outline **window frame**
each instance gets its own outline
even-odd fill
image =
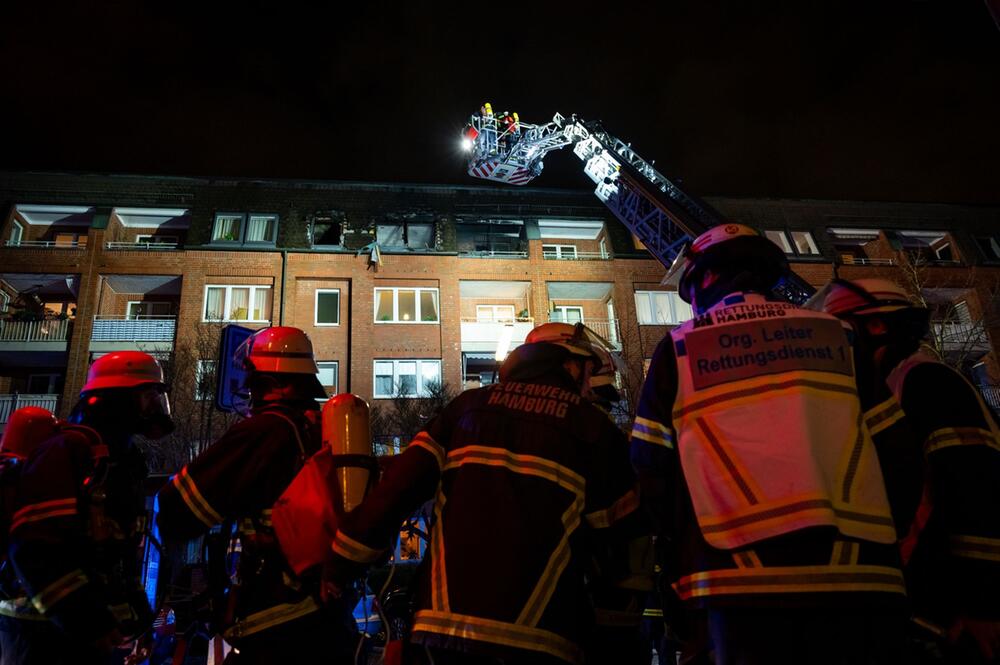
[[[390,399],[396,397],[411,399],[421,398],[427,396],[424,390],[424,378],[422,367],[424,363],[437,365],[437,381],[442,383],[442,362],[440,358],[377,358],[372,361],[373,373],[372,394],[374,399]],[[398,368],[400,363],[416,363],[416,394],[396,395],[396,388],[399,384],[398,377],[400,376]],[[392,363],[393,369],[393,394],[378,394],[378,372],[377,368],[379,363]]]
[[[173,303],[170,301],[127,301],[126,310],[126,320],[139,320],[141,319],[131,317],[130,312],[133,305],[140,305],[144,304],[152,306],[155,305],[166,305],[169,311],[173,311]],[[144,315],[137,315],[140,316],[145,316],[147,320],[159,317],[160,318],[168,318],[174,316],[170,313],[158,315],[154,314]]]
[[[476,304],[476,321],[482,323],[495,323],[502,322],[504,323],[516,321],[515,305],[501,304]],[[496,313],[498,308],[509,309],[511,314],[509,318],[497,318]],[[482,318],[480,312],[481,308],[490,310],[490,314],[489,318]]]
[[[982,262],[992,264],[1000,263],[1000,236],[990,234],[986,235],[979,235],[973,234],[973,240]],[[990,245],[990,251],[992,255],[987,254],[983,246],[984,241]],[[995,245],[996,249],[992,249]]]
[[[242,244],[253,246],[275,246],[277,241],[279,221],[279,215],[275,213],[260,213],[250,212],[245,215],[242,237]],[[249,240],[248,236],[250,228],[250,221],[254,218],[268,218],[273,219],[274,224],[273,229],[273,239],[269,240]]]
[[[270,323],[270,319],[257,320],[251,319],[242,320],[226,318],[230,310],[232,289],[237,288],[250,288],[248,314],[253,310],[252,306],[256,290],[261,289],[272,291],[271,298],[270,309],[273,310],[273,287],[269,285],[220,284],[205,284],[203,292],[202,323]],[[209,288],[220,288],[225,289],[225,294],[223,300],[223,318],[219,319],[211,319],[206,317],[207,300],[207,296]]]
[[[17,219],[12,219],[11,231],[8,238],[8,246],[20,246],[23,241],[24,227]],[[17,233],[17,237],[16,242],[14,239],[15,229]]]
[[[543,259],[546,258],[560,260],[565,259],[569,260],[578,258],[578,248],[576,244],[566,244],[544,243],[542,245]],[[551,249],[547,250],[546,248],[555,248],[555,257],[546,257],[546,252],[551,253]],[[564,257],[563,252],[568,248],[572,248],[572,256]]]
[[[415,324],[440,325],[441,321],[440,289],[436,287],[374,287],[373,302],[373,318],[375,324],[398,324],[411,325]],[[414,321],[399,320],[399,291],[415,291],[415,298]],[[426,321],[422,320],[420,300],[420,294],[425,291],[435,293],[436,312],[437,318],[433,321]],[[393,318],[389,320],[378,320],[378,291],[392,291],[393,313]]]
[[[314,326],[319,327],[338,327],[342,324],[340,322],[341,298],[339,288],[316,288],[314,298]],[[326,293],[337,293],[337,321],[334,323],[320,322],[318,318],[319,314],[319,303],[320,295]]]
[[[822,254],[816,241],[815,237],[809,229],[775,228],[761,229],[768,240],[780,248],[786,256],[797,258],[822,258]],[[795,240],[794,233],[800,233],[805,234],[808,238],[810,247],[817,251],[808,253],[800,251]],[[779,234],[782,240],[781,246],[766,234],[771,233]]]
[[[309,239],[311,248],[342,248],[344,245],[344,232],[345,222],[336,220],[332,217],[327,217],[313,218],[310,223],[309,230]],[[338,242],[334,244],[318,243],[316,239],[316,224],[324,224],[336,225],[338,228]]]
[[[179,236],[161,236],[153,234],[137,234],[135,240],[135,244],[146,244],[150,245],[167,244],[179,245]],[[152,241],[153,237],[159,240],[157,241]],[[150,239],[144,241],[143,238]]]
[[[242,244],[246,226],[247,216],[245,213],[229,212],[216,212],[214,216],[212,229],[211,244],[234,245]],[[216,234],[220,217],[238,217],[240,220],[240,224],[236,239],[232,240],[227,240],[216,238]]]
[[[10,303],[12,299],[10,295],[6,291],[0,290],[0,312],[4,313],[8,311]]]
[[[339,394],[339,360],[324,360],[322,361],[316,361],[317,366],[321,371],[326,366],[332,366],[334,375],[333,394],[335,395]],[[317,372],[317,380],[319,381],[320,372]],[[328,387],[320,382],[320,383],[324,389]]]
[[[428,252],[437,250],[438,221],[392,221],[384,220],[381,222],[376,222],[375,227],[376,231],[375,238],[381,249],[391,252],[404,250],[411,251],[419,251]],[[431,238],[432,242],[426,247],[415,247],[411,245],[410,234],[410,224],[422,226],[426,225],[431,227]],[[401,233],[402,245],[381,243],[378,239],[378,227],[388,227],[390,226],[397,226],[401,227]]]
[[[553,320],[557,322],[564,322],[569,323],[565,315],[565,311],[570,310],[579,310],[580,314],[579,323],[585,323],[583,310],[583,306],[575,305],[553,305],[552,315],[558,311],[562,311],[564,315],[560,318]],[[576,324],[576,321],[572,322]]]
[[[677,291],[668,291],[646,290],[641,289],[633,292],[634,297],[633,299],[636,309],[636,320],[638,325],[643,326],[678,326],[691,319],[683,319],[678,315],[677,306],[678,301],[683,302]],[[653,296],[662,294],[667,295],[670,309],[670,316],[673,321],[667,322],[658,322],[655,318],[655,314],[656,308],[654,307]],[[648,322],[643,322],[640,317],[640,308],[636,300],[641,296],[649,298],[649,310],[652,316],[652,321]],[[691,306],[684,304],[690,309]]]

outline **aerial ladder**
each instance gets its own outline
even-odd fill
[[[520,122],[516,114],[495,114],[485,105],[481,112],[472,116],[463,133],[463,148],[468,154],[468,173],[475,177],[513,185],[525,185],[542,173],[545,157],[552,152],[572,145],[573,152],[583,163],[583,171],[596,185],[594,193],[668,270],[689,241],[703,232],[727,221],[721,214],[705,202],[685,192],[656,169],[653,162],[645,160],[627,143],[607,132],[599,122],[586,122],[574,115],[568,118],[556,113],[550,123],[539,125]],[[775,296],[796,303],[804,303],[815,290],[792,271],[773,289]]]

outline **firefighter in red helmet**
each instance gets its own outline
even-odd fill
[[[680,275],[679,296],[694,306],[696,317],[670,331],[655,351],[641,394],[632,431],[632,455],[648,505],[667,548],[664,570],[680,597],[692,607],[706,609],[717,663],[894,663],[901,644],[905,589],[895,550],[896,534],[874,444],[862,422],[863,408],[858,385],[847,328],[836,318],[766,297],[788,268],[784,253],[759,232],[741,224],[724,224],[709,230],[690,243],[672,274]]]
[[[632,471],[628,465],[627,442],[606,416],[581,396],[598,361],[594,348],[602,341],[582,325],[551,323],[534,329],[524,344],[513,350],[501,367],[499,383],[462,393],[418,434],[365,501],[343,519],[332,544],[333,560],[327,569],[327,591],[333,595],[384,553],[398,533],[400,519],[431,498],[435,499],[430,545],[418,578],[408,662],[526,664],[580,662],[594,622],[584,582],[594,553],[606,551],[642,532]]]
[[[348,601],[323,607],[318,602],[318,571],[297,576],[290,569],[275,538],[271,518],[272,507],[303,465],[304,461],[321,448],[320,415],[317,400],[328,397],[318,379],[311,341],[302,330],[292,327],[270,327],[254,333],[236,352],[248,372],[245,390],[247,418],[233,425],[221,438],[176,474],[158,494],[160,531],[164,538],[175,541],[191,539],[219,525],[235,528],[241,547],[236,581],[226,591],[229,610],[220,618],[225,639],[235,648],[225,662],[246,665],[281,662],[338,664],[353,662],[356,628]]]
[[[127,636],[136,636],[151,628],[151,610],[141,587],[136,552],[144,531],[145,499],[142,484],[147,474],[145,460],[131,439],[138,434],[155,440],[173,430],[162,369],[154,358],[143,352],[127,351],[107,354],[93,362],[79,400],[65,424],[54,427],[54,434],[31,451],[20,476],[16,511],[12,516],[10,556],[22,587],[21,596],[0,602],[0,649],[4,663],[20,664],[105,663],[112,649]],[[44,429],[53,430],[49,415]]]
[[[950,640],[941,644],[948,662],[994,662],[1000,653],[1000,483],[1000,427],[979,393],[961,373],[945,363],[922,344],[930,329],[928,308],[914,302],[900,285],[885,279],[870,278],[848,281],[837,279],[814,298],[815,306],[852,324],[867,354],[863,360],[873,366],[878,378],[886,383],[890,393],[875,415],[882,423],[902,418],[910,434],[908,455],[896,455],[891,468],[883,468],[889,478],[905,469],[917,490],[909,492],[910,483],[894,483],[909,490],[900,501],[910,509],[896,520],[902,531],[901,549],[916,626],[937,625]],[[922,652],[932,633],[913,629],[910,646]],[[960,652],[964,635],[979,653]]]

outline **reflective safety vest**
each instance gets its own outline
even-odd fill
[[[678,435],[678,452],[700,530],[708,544],[726,551],[811,527],[834,527],[847,538],[889,544],[897,538],[873,441],[863,422],[855,379],[851,346],[842,324],[834,317],[750,294],[732,294],[706,312],[671,332],[678,372],[678,390],[671,416]]]

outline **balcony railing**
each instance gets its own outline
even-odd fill
[[[841,260],[843,265],[860,265],[883,266],[892,266],[896,264],[896,260],[892,258],[879,258],[857,257],[849,255],[842,255]]]
[[[61,342],[68,341],[71,323],[67,318],[59,320],[21,321],[0,320],[0,342]]]
[[[620,348],[620,329],[618,319],[607,320],[597,319],[588,319],[582,322],[589,328],[602,337],[617,348]],[[563,317],[556,315],[550,315],[550,321],[555,322],[575,323],[577,321],[568,321]]]
[[[95,316],[91,339],[95,342],[148,341],[172,342],[175,336],[176,320],[174,316],[142,316],[136,317],[114,316]]]
[[[473,250],[469,251],[460,251],[458,256],[466,258],[484,258],[507,259],[526,259],[528,255],[527,251],[499,250]]]
[[[151,250],[155,251],[176,250],[181,246],[176,242],[109,242],[105,243],[106,249],[111,250]]]
[[[945,347],[982,346],[990,344],[988,337],[982,326],[971,323],[934,321],[932,325],[934,337],[942,343]]]
[[[543,259],[562,260],[610,260],[612,257],[607,252],[593,251],[578,251],[574,253],[566,252],[560,252],[549,250],[543,250]]]
[[[989,407],[995,411],[1000,412],[1000,385],[988,384],[978,386],[984,400]]]
[[[493,350],[501,338],[501,333],[505,327],[510,326],[511,345],[515,346],[523,343],[526,336],[535,326],[533,319],[529,318],[513,320],[485,320],[473,318],[461,318],[461,340],[463,344],[472,345],[481,345],[483,350]],[[481,348],[478,346],[474,346],[471,348]]]
[[[17,409],[28,406],[34,406],[41,407],[53,412],[56,411],[59,395],[55,394],[6,394],[0,396],[0,424],[6,424],[9,420],[10,414]]]
[[[81,240],[63,241],[41,240],[26,240],[16,241],[8,239],[4,242],[5,246],[11,247],[32,248],[80,249],[86,248],[86,238]]]

